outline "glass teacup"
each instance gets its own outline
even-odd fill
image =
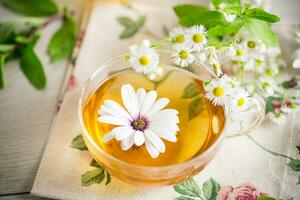
[[[161,186],[177,184],[191,177],[201,171],[213,158],[216,154],[224,138],[229,135],[238,134],[246,134],[258,126],[264,117],[265,109],[264,102],[260,96],[256,95],[255,100],[253,97],[253,105],[251,109],[237,116],[233,117],[225,105],[223,108],[225,119],[224,125],[220,131],[217,137],[209,147],[202,152],[187,160],[186,161],[175,164],[159,166],[148,166],[134,164],[118,158],[110,154],[98,145],[94,138],[90,135],[84,122],[83,115],[84,108],[92,94],[110,77],[120,72],[132,70],[130,65],[125,61],[124,56],[120,56],[99,67],[99,69],[92,75],[83,88],[82,95],[79,101],[78,113],[83,133],[84,139],[90,153],[99,163],[104,168],[115,177],[116,177],[123,181],[134,185],[145,186]],[[207,80],[212,78],[208,69],[198,65],[194,65],[188,68],[179,70],[187,70],[194,77],[200,80]],[[161,63],[163,67],[169,70],[175,69],[179,69],[169,61],[169,52],[161,52]],[[167,75],[165,72],[158,80],[163,80]],[[210,126],[213,126],[213,122]],[[157,83],[161,81],[156,81]]]

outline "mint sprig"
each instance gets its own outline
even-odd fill
[[[223,45],[223,36],[230,36],[239,32],[242,28],[246,28],[255,36],[261,39],[266,45],[271,46],[278,46],[278,39],[268,23],[276,23],[281,19],[277,16],[267,12],[260,8],[243,8],[239,0],[213,0],[212,3],[217,8],[221,3],[225,3],[228,5],[222,12],[218,10],[214,11],[211,11],[204,7],[196,5],[187,4],[177,5],[173,8],[175,13],[179,19],[179,24],[188,27],[196,25],[204,25],[208,30],[207,34],[209,39],[209,45],[216,46],[220,46],[219,42]],[[236,15],[235,21],[231,22],[226,21],[225,17],[223,12],[232,15]],[[226,42],[230,43],[235,40],[227,40]]]
[[[42,89],[46,87],[46,76],[43,67],[43,65],[36,53],[34,52],[34,48],[39,37],[40,31],[42,29],[52,22],[59,20],[63,20],[62,26],[53,36],[48,46],[48,51],[51,61],[54,62],[69,58],[76,43],[77,31],[77,25],[69,11],[65,8],[63,14],[60,14],[57,5],[51,0],[43,0],[43,3],[39,0],[5,0],[1,2],[7,8],[22,15],[29,16],[31,17],[21,17],[14,20],[7,21],[0,23],[0,54],[1,58],[0,71],[0,89],[3,89],[5,84],[4,77],[4,64],[12,60],[19,60],[21,69],[28,80],[35,88]]]

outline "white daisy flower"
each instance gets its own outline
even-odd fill
[[[126,151],[134,145],[139,146],[145,144],[147,150],[152,158],[157,158],[159,154],[165,152],[165,145],[162,139],[172,142],[177,142],[176,134],[179,129],[178,127],[179,119],[177,115],[178,111],[174,109],[163,109],[170,101],[166,98],[161,98],[157,100],[157,91],[151,91],[147,92],[142,87],[135,92],[134,88],[129,84],[123,84],[121,90],[122,99],[125,109],[118,103],[112,100],[106,100],[98,112],[100,116],[99,116],[98,121],[104,123],[112,124],[117,126],[108,133],[103,136],[103,141],[107,142],[113,139],[121,142],[121,149]]]
[[[285,114],[278,112],[276,113],[270,113],[269,115],[271,120],[276,123],[276,124],[281,125],[286,123],[286,118]]]
[[[213,69],[214,72],[218,77],[223,74],[221,67],[221,55],[223,54],[222,50],[219,50],[214,47],[207,47],[200,51],[198,57],[201,64],[205,66],[208,66]]]
[[[177,46],[171,56],[173,61],[176,65],[179,65],[181,67],[186,67],[194,62],[195,57],[194,56],[191,49],[187,48],[184,46]]]
[[[204,47],[207,42],[206,34],[206,30],[203,25],[196,25],[198,26],[193,26],[187,30],[188,41],[191,46],[191,48],[195,51],[199,51]]]
[[[251,58],[245,65],[245,70],[250,71],[256,72],[258,74],[263,74],[265,72],[266,68],[266,63],[265,58],[262,54],[262,56],[255,58]]]
[[[176,45],[184,45],[188,42],[187,41],[186,29],[184,29],[180,27],[175,27],[177,28],[172,29],[169,34],[169,35],[171,38],[172,42]]]
[[[228,100],[228,96],[230,89],[230,88],[227,83],[224,79],[220,78],[221,79],[217,79],[211,80],[207,85],[203,86],[205,87],[206,97],[215,105],[224,105],[226,104]]]
[[[139,73],[146,74],[151,73],[155,73],[158,67],[159,61],[159,55],[154,49],[150,47],[150,43],[148,40],[144,40],[141,46],[134,45],[130,47],[130,51],[129,62],[134,70]]]
[[[272,96],[274,92],[274,89],[275,85],[273,80],[269,78],[264,77],[260,77],[259,79],[260,87],[265,91],[265,95],[268,96]]]
[[[237,44],[234,48],[233,53],[232,60],[240,62],[244,62],[249,59],[248,56],[247,49],[243,46],[245,45],[239,44]]]
[[[249,107],[250,102],[249,95],[247,91],[241,88],[237,90],[237,91],[230,95],[231,99],[230,100],[230,111],[234,113],[241,112],[242,112],[248,109]]]
[[[228,84],[230,88],[236,88],[240,86],[242,84],[236,80],[236,79],[226,75],[225,73],[222,77],[222,78],[227,84],[227,86]]]

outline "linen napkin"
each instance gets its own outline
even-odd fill
[[[120,15],[135,16],[129,10],[117,3],[107,2],[97,2],[92,10],[75,68],[68,85],[68,90],[64,93],[62,103],[53,124],[51,131],[32,190],[33,194],[44,197],[62,199],[121,200],[119,199],[130,200],[175,199],[181,195],[171,186],[158,188],[139,188],[124,183],[113,177],[110,184],[95,184],[88,187],[81,185],[81,175],[92,168],[89,164],[92,158],[88,151],[80,151],[69,147],[73,138],[78,135],[81,131],[77,114],[77,106],[82,86],[92,73],[103,63],[127,51],[129,45],[139,42],[146,37],[141,33],[129,40],[120,40],[118,36],[122,29],[115,19]],[[241,185],[253,191],[263,192],[275,197],[300,199],[300,186],[296,185],[299,175],[286,166],[287,159],[272,154],[264,150],[247,137],[237,137],[226,139],[217,155],[207,167],[193,178],[199,187],[208,180],[213,180],[224,189],[227,184],[232,189]],[[266,119],[261,126],[251,133],[251,137],[268,149],[297,158],[298,153],[295,145],[300,145],[300,122],[295,117],[300,115],[299,111],[290,116],[286,125],[278,126]],[[157,34],[162,35],[162,24],[173,28],[177,20],[170,6],[154,5],[141,3],[133,5],[148,15],[146,27]],[[289,38],[283,38],[285,42],[284,51],[289,53],[291,50],[286,46],[292,43]],[[293,27],[285,27],[285,31],[292,33]],[[282,30],[279,26],[278,30]]]

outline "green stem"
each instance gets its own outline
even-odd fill
[[[246,138],[247,137],[259,147],[264,150],[268,152],[273,155],[285,158],[292,160],[293,160],[293,158],[287,155],[286,155],[272,151],[273,150],[268,149],[261,144],[257,141],[251,136],[248,134],[246,134]]]

